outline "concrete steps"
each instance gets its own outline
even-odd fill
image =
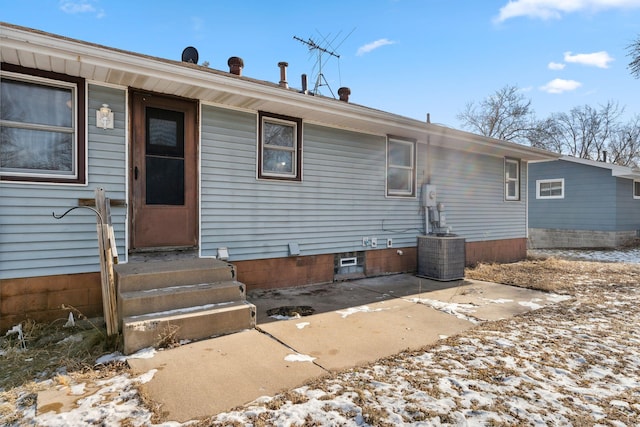
[[[134,262],[114,266],[116,274],[118,309],[120,324],[124,340],[124,354],[130,354],[145,347],[162,345],[170,341],[194,340],[232,333],[255,327],[256,315],[255,305],[246,302],[246,286],[235,280],[236,274],[234,266],[219,260],[191,258],[171,260]]]

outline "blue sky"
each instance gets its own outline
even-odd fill
[[[626,118],[640,113],[640,80],[632,78],[627,66],[630,61],[627,46],[640,35],[640,0],[376,0],[268,1],[218,0],[202,1],[40,0],[0,0],[0,20],[69,37],[144,54],[179,60],[184,47],[195,46],[199,53],[199,62],[208,61],[212,68],[228,71],[227,60],[230,56],[241,56],[245,64],[243,76],[279,82],[278,61],[289,62],[288,79],[292,87],[301,87],[301,74],[307,73],[311,88],[315,84],[320,58],[327,85],[319,87],[322,94],[329,96],[342,86],[351,87],[351,102],[422,120],[430,113],[432,122],[462,128],[456,117],[469,101],[478,101],[507,85],[517,85],[530,100],[538,118],[543,118],[554,112],[567,112],[573,107],[587,105],[596,107],[609,101],[617,102],[626,109]],[[340,56],[320,55],[293,37],[312,41]]]

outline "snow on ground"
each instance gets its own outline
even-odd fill
[[[348,426],[371,425],[449,425],[460,426],[511,425],[640,426],[640,315],[637,306],[640,290],[637,285],[596,284],[582,283],[573,299],[511,319],[487,323],[459,336],[447,338],[428,350],[401,354],[367,367],[348,371],[280,396],[261,399],[238,411],[220,414],[211,421],[215,425],[264,423],[268,425],[341,425]]]
[[[640,248],[630,248],[619,250],[586,250],[564,249],[542,249],[530,250],[527,252],[531,255],[552,256],[558,258],[590,261],[609,262],[618,262],[640,264]]]
[[[594,283],[585,278],[573,291],[573,298],[515,318],[482,324],[459,336],[443,338],[438,345],[419,351],[403,353],[362,368],[356,368],[273,397],[265,396],[235,411],[219,414],[209,421],[211,425],[331,425],[354,426],[378,425],[453,426],[509,425],[640,426],[640,312],[637,307],[640,296],[639,284]],[[22,392],[13,410],[7,410],[8,403],[0,400],[0,424],[45,426],[84,425],[179,426],[179,423],[153,424],[151,412],[143,406],[135,385],[151,380],[154,371],[138,377],[120,374],[88,384],[55,385],[50,379],[51,387],[67,387],[69,394],[81,394],[95,386],[96,391],[79,399],[73,409],[36,414],[33,393]],[[137,357],[151,357],[153,353],[146,350]],[[99,361],[120,360],[117,354]],[[301,355],[290,355],[297,360]]]

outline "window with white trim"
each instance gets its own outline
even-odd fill
[[[640,199],[640,181],[634,181],[633,186],[633,195],[634,199]]]
[[[84,99],[85,89],[84,79],[64,75],[25,68],[3,63],[0,79],[0,172],[1,180],[70,183],[85,183]]]
[[[517,159],[505,158],[504,166],[505,180],[505,200],[511,201],[520,200],[520,161]]]
[[[258,178],[283,180],[302,181],[302,120],[295,118],[263,112],[259,112],[258,162]]]
[[[387,169],[386,192],[387,196],[411,197],[415,196],[416,166],[416,140],[401,139],[394,137],[387,137]]]
[[[564,179],[547,179],[543,180],[536,180],[536,199],[564,199]]]

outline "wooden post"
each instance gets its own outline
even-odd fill
[[[107,332],[107,336],[111,337],[118,334],[118,325],[116,299],[114,271],[113,270],[113,259],[110,235],[110,210],[108,206],[108,199],[106,199],[104,189],[100,188],[96,188],[95,193],[96,210],[100,213],[97,217],[97,229],[100,259],[103,309]]]

